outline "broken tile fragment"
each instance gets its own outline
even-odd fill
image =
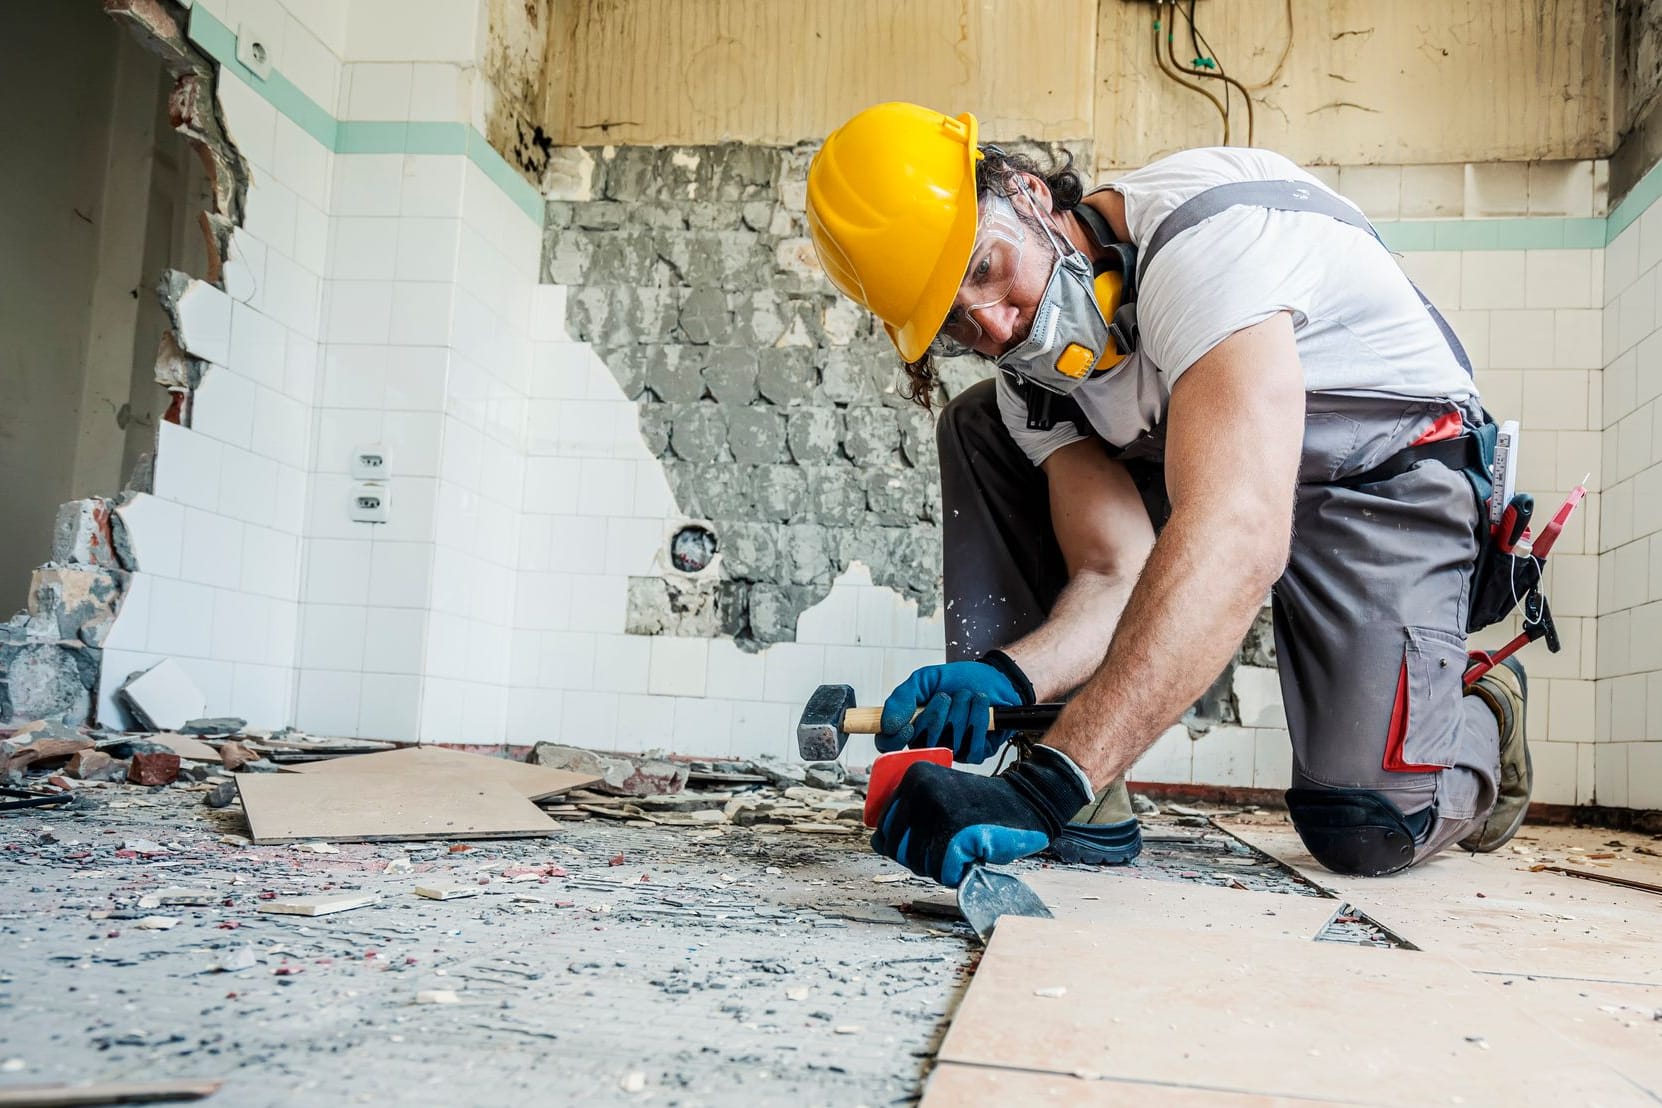
[[[258,907],[259,911],[269,913],[308,916],[321,916],[355,909],[378,903],[379,895],[372,893],[341,894],[297,897],[263,902]]]
[[[246,725],[247,721],[239,717],[206,717],[188,720],[178,729],[183,733],[189,735],[223,735],[240,733]]]
[[[474,896],[479,893],[479,887],[476,883],[472,884],[452,881],[437,881],[415,886],[415,894],[426,899],[439,900],[448,900]]]
[[[602,780],[591,787],[601,792],[619,796],[648,796],[678,793],[685,789],[690,768],[687,764],[624,754],[604,753],[553,743],[537,743],[527,760],[546,767],[599,776]]]
[[[169,657],[128,680],[118,691],[118,697],[144,725],[155,731],[171,730],[202,715],[206,702],[205,697],[178,662]]]
[[[451,1004],[459,1002],[459,996],[452,990],[437,989],[417,991],[416,999],[417,1003],[430,1004]]]
[[[127,778],[129,770],[128,764],[103,752],[91,749],[79,751],[71,757],[64,770],[67,776],[83,781],[121,781]]]

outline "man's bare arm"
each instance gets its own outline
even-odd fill
[[[1102,662],[1117,623],[1156,538],[1140,495],[1122,464],[1110,459],[1096,440],[1089,440],[1069,444],[1052,453],[1042,465],[1048,479],[1052,526],[1067,565],[1070,579],[1044,625],[1005,649],[1029,677],[1039,700],[1055,700],[1082,685]]]
[[[1165,470],[1173,511],[1136,585],[1101,666],[1064,711],[1044,741],[1069,755],[1098,787],[1129,769],[1134,760],[1204,692],[1233,655],[1267,592],[1286,565],[1305,410],[1304,386],[1289,315],[1282,313],[1225,339],[1181,376],[1171,395]]]

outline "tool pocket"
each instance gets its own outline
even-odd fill
[[[1491,534],[1483,540],[1473,574],[1466,631],[1475,632],[1504,620],[1521,601],[1540,583],[1543,562],[1533,556],[1502,552],[1495,536]]]
[[[1434,772],[1453,765],[1458,748],[1461,717],[1462,677],[1468,660],[1463,636],[1439,629],[1406,626],[1404,650],[1382,767],[1391,772]]]
[[[1301,484],[1330,484],[1356,451],[1362,426],[1358,420],[1336,412],[1307,411],[1298,479]]]

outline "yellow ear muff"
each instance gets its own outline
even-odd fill
[[[1122,302],[1125,284],[1124,274],[1117,270],[1107,270],[1094,276],[1093,289],[1099,309],[1106,320],[1112,321]],[[1094,368],[1100,371],[1106,371],[1115,367],[1130,352],[1114,349],[1106,350]]]

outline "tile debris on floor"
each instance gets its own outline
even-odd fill
[[[154,1078],[224,1082],[217,1100],[242,1105],[377,1101],[393,1090],[406,1103],[580,1102],[908,1104],[979,1102],[996,1090],[1093,1102],[1256,1103],[1284,1088],[1187,1089],[1145,1073],[1136,1084],[998,1069],[996,1057],[936,1061],[942,1038],[974,986],[983,951],[942,891],[870,853],[860,822],[863,778],[836,765],[666,761],[544,745],[531,755],[540,772],[584,775],[587,787],[546,791],[520,767],[452,751],[387,756],[387,745],[264,735],[221,722],[180,732],[217,751],[222,766],[182,757],[169,785],[130,785],[132,761],[161,747],[140,736],[31,734],[0,741],[7,785],[44,805],[6,812],[0,934],[11,953],[0,972],[0,1002],[9,1029],[0,1056],[0,1092],[25,1084]],[[1030,861],[1015,866],[1059,917],[1017,925],[1144,935],[1141,963],[1164,962],[1174,987],[1204,998],[1210,983],[1184,982],[1178,953],[1323,940],[1327,958],[1414,957],[1415,931],[1387,883],[1308,881],[1288,846],[1284,815],[1222,812],[1272,849],[1267,854],[1218,829],[1210,810],[1143,802],[1146,849],[1135,864],[1110,870]],[[432,762],[458,783],[520,779],[516,800],[539,794],[548,833],[537,838],[363,842],[307,836],[286,845],[253,844],[235,783],[278,780],[298,786],[388,776]],[[1662,1058],[1662,997],[1645,983],[1474,978],[1485,989],[1519,988],[1538,1033],[1619,1073],[1636,1089],[1662,1086],[1634,1051]],[[1466,861],[1487,878],[1501,861],[1560,891],[1599,898],[1607,888],[1527,866],[1582,855],[1638,881],[1656,873],[1650,836],[1538,829],[1553,848]],[[1093,1001],[1087,976],[1068,966],[1031,984],[1034,1024]],[[964,1086],[985,1089],[980,1101],[960,1100]],[[1374,1103],[1412,1102],[1374,1090]],[[1466,965],[1458,950],[1436,963]]]

